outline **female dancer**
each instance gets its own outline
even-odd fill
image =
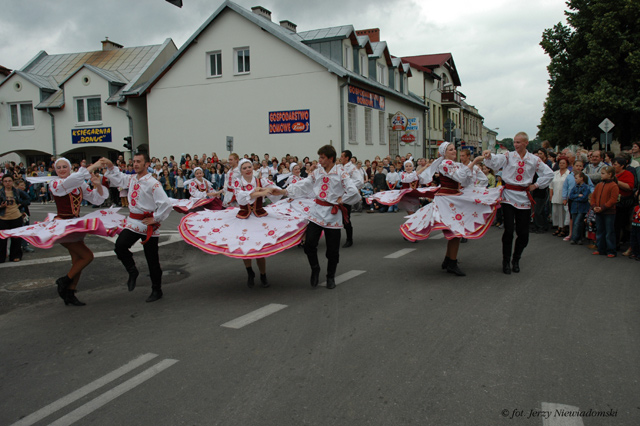
[[[461,163],[455,162],[456,152],[454,145],[446,142],[440,145],[439,152],[441,156],[420,175],[421,179],[426,183],[430,183],[435,173],[440,173],[440,186],[433,197],[433,202],[428,204],[409,217],[400,229],[405,238],[411,241],[415,241],[428,238],[432,230],[441,229],[448,240],[446,254],[442,268],[459,276],[466,276],[457,265],[457,255],[461,238],[475,239],[483,236],[493,220],[501,197],[501,188],[482,188],[473,186],[473,167],[483,161],[483,157],[479,156],[466,166]]]
[[[273,255],[299,244],[307,225],[305,220],[295,216],[288,216],[277,212],[269,206],[264,208],[261,202],[266,195],[272,198],[281,196],[286,192],[265,178],[254,178],[252,162],[244,158],[238,162],[241,174],[232,184],[239,208],[230,208],[220,211],[206,211],[190,213],[181,220],[179,227],[180,234],[186,242],[210,254],[222,254],[230,257],[243,259],[248,275],[247,284],[251,289],[254,285],[255,274],[251,266],[251,259],[257,259],[262,287],[269,287],[266,275],[266,257]]]
[[[80,208],[83,198],[95,205],[100,205],[108,196],[108,190],[101,185],[101,176],[91,173],[99,167],[98,162],[86,168],[82,167],[76,172],[72,173],[71,164],[66,158],[59,158],[54,165],[57,177],[51,180],[49,187],[57,208],[57,215],[50,214],[46,221],[16,229],[10,232],[24,239],[36,247],[41,248],[51,248],[56,241],[68,250],[72,261],[72,265],[68,273],[56,281],[59,296],[63,299],[66,305],[81,306],[86,304],[79,301],[75,295],[78,282],[83,270],[93,259],[93,254],[83,241],[86,233],[108,236],[112,236],[119,232],[121,223],[124,217],[116,213],[115,209],[97,211],[79,219]],[[86,181],[91,181],[95,189],[90,189]],[[6,237],[8,233],[3,233],[0,237]]]
[[[277,179],[279,184],[284,188],[288,187],[289,185],[294,184],[304,179],[301,175],[301,170],[300,166],[296,163],[291,163],[289,167],[291,173],[285,173],[278,175]],[[280,182],[284,181],[284,183]]]
[[[400,173],[400,180],[402,184],[402,189],[385,191],[376,193],[367,199],[367,203],[371,205],[375,201],[383,205],[392,206],[399,203],[401,208],[406,209],[409,215],[413,214],[419,206],[419,198],[424,197],[436,190],[436,187],[432,187],[418,188],[422,182],[419,176],[426,168],[426,166],[414,171],[414,166],[412,160],[407,160],[403,165],[405,171]]]

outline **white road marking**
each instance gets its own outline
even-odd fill
[[[367,271],[357,270],[353,270],[338,276],[334,278],[336,285],[337,285],[342,283],[350,279],[358,276],[366,272]],[[326,280],[325,282],[318,284],[322,286],[326,287]]]
[[[396,252],[386,256],[383,258],[392,259],[396,259],[407,254],[416,250],[417,249],[403,249]]]
[[[159,355],[148,353],[133,360],[121,367],[83,387],[52,403],[14,423],[12,426],[26,426],[34,424],[44,418],[96,390],[135,369]]]
[[[95,411],[123,394],[141,384],[178,362],[177,360],[170,359],[166,359],[128,380],[99,396],[50,424],[50,426],[67,426],[72,424]]]
[[[541,407],[541,412],[547,412],[550,414],[545,419],[543,416],[543,426],[584,426],[581,416],[569,416],[557,415],[556,409],[560,413],[567,413],[580,411],[578,407],[553,403],[542,402]]]
[[[39,265],[47,263],[51,263],[71,260],[71,256],[56,256],[47,258],[28,260],[23,260],[19,262],[7,262],[0,264],[0,269],[5,268],[25,266],[35,265]],[[158,246],[162,246],[174,243],[183,240],[178,234],[169,234],[167,240],[158,244]],[[95,258],[115,256],[114,250],[94,253]],[[140,244],[136,244],[129,250],[133,253],[143,251],[143,246]],[[113,237],[113,242],[115,242],[116,237]],[[110,239],[109,237],[105,237],[106,239]]]
[[[269,304],[269,305],[254,311],[221,325],[223,327],[238,329],[243,327],[254,322],[274,313],[279,311],[287,307],[287,305],[275,304]]]

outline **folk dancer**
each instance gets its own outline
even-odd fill
[[[529,141],[528,135],[524,132],[518,132],[514,138],[515,152],[510,152],[492,155],[488,149],[484,151],[484,164],[494,170],[502,170],[502,179],[504,188],[502,205],[504,222],[504,231],[502,239],[503,265],[503,273],[508,274],[520,272],[519,261],[529,239],[529,226],[533,199],[530,192],[538,188],[547,188],[555,176],[553,171],[537,156],[528,152],[526,148]],[[515,248],[513,248],[513,237],[514,229],[517,236],[515,243]],[[535,173],[538,177],[537,182],[532,184]]]
[[[234,182],[234,193],[239,206],[220,211],[207,210],[189,214],[182,219],[179,226],[179,232],[186,242],[210,254],[222,254],[229,257],[242,259],[248,274],[247,286],[253,288],[255,273],[251,266],[252,259],[256,259],[260,274],[261,286],[267,288],[269,284],[266,274],[266,258],[299,244],[308,222],[302,218],[279,213],[271,206],[263,207],[263,198],[266,196],[274,200],[286,193],[266,178],[253,177],[253,168],[250,160],[243,159],[238,162],[241,175]]]
[[[420,179],[426,184],[430,183],[435,173],[440,174],[440,185],[435,192],[431,192],[433,201],[420,209],[410,216],[400,229],[405,238],[411,242],[428,238],[432,230],[442,230],[448,241],[445,258],[442,264],[442,269],[459,276],[467,275],[459,268],[457,257],[461,238],[477,239],[482,237],[486,232],[495,216],[502,190],[473,187],[473,167],[482,161],[482,157],[477,158],[467,166],[455,161],[457,153],[454,145],[444,141],[439,148],[440,157],[421,173]]]
[[[133,165],[136,175],[127,175],[120,172],[107,157],[100,160],[107,168],[105,176],[113,185],[129,188],[128,197],[130,215],[126,219],[125,228],[120,234],[115,244],[115,252],[129,274],[127,284],[129,292],[134,290],[139,272],[137,268],[130,249],[136,241],[142,240],[145,256],[149,269],[152,286],[152,292],[145,302],[155,302],[164,296],[161,287],[162,271],[159,259],[159,252],[158,245],[160,224],[169,216],[172,206],[160,183],[148,173],[149,159],[148,154],[144,153],[134,154]]]
[[[348,214],[345,205],[354,204],[360,199],[359,191],[355,184],[341,166],[336,164],[336,152],[334,147],[330,145],[325,145],[318,150],[320,168],[316,168],[306,179],[290,186],[285,190],[290,198],[307,197],[310,192],[314,193],[315,199],[308,216],[309,220],[304,248],[312,271],[310,281],[311,287],[317,287],[319,280],[320,268],[317,253],[317,248],[322,232],[324,232],[326,244],[326,256],[328,260],[326,283],[327,290],[335,288],[335,275],[339,261],[340,237],[340,230],[343,226],[343,220],[348,222]],[[349,158],[351,153],[345,152],[345,158]]]

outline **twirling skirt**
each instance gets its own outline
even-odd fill
[[[407,221],[400,227],[400,231],[407,240],[414,241],[427,239],[432,231],[441,229],[447,239],[458,238],[477,239],[483,236],[493,221],[501,200],[502,188],[487,188],[470,187],[462,189],[458,195],[434,195],[433,201],[407,217]]]
[[[4,231],[0,231],[0,238],[18,237],[23,239],[36,247],[43,249],[51,248],[56,243],[73,242],[83,240],[86,234],[91,234],[105,236],[113,236],[119,233],[123,229],[125,218],[123,215],[117,213],[118,208],[97,211],[79,218],[71,219],[54,219],[55,215],[50,213],[45,221],[22,227]]]
[[[278,212],[270,206],[266,206],[265,210],[268,214],[263,217],[256,217],[253,213],[246,219],[236,218],[239,208],[231,208],[219,211],[213,211],[207,210],[188,214],[181,221],[179,225],[179,233],[186,242],[210,254],[222,254],[231,258],[249,259],[266,257],[274,255],[299,244],[302,239],[308,223],[305,219],[297,216],[289,216]]]

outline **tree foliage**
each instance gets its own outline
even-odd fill
[[[597,126],[607,117],[614,123],[613,137],[625,145],[640,138],[640,0],[568,0],[567,5],[567,25],[560,23],[544,31],[540,44],[551,60],[548,68],[550,88],[545,103],[538,136],[561,146],[580,143],[589,144],[592,138],[599,138],[601,131]]]

